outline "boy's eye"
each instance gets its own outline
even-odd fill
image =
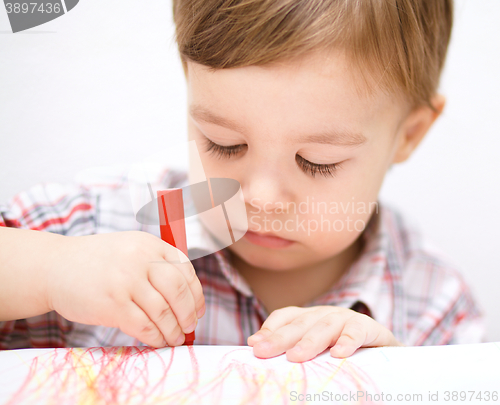
[[[325,177],[333,177],[340,164],[316,164],[309,161],[298,155],[296,155],[296,161],[302,169],[305,172],[309,174],[314,178],[316,174],[320,174]],[[229,158],[241,152],[247,145],[243,144],[238,145],[224,146],[215,143],[209,139],[205,138],[207,142],[206,152],[211,153],[223,158]]]
[[[325,177],[334,177],[335,173],[338,169],[340,165],[339,163],[333,164],[317,164],[310,162],[299,155],[296,155],[296,161],[303,171],[309,174],[314,178],[316,174],[320,174]]]
[[[218,156],[218,157],[229,158],[232,156],[237,154],[243,150],[247,146],[243,144],[228,146],[224,146],[214,143],[210,139],[206,138],[207,144],[206,152],[212,153]]]

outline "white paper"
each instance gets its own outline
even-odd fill
[[[347,359],[335,359],[326,351],[311,361],[300,363],[289,363],[284,355],[270,359],[257,359],[248,346],[185,346],[155,350],[147,347],[80,348],[66,349],[27,349],[0,352],[0,404],[257,404],[377,404],[388,403],[429,404],[460,404],[500,403],[499,399],[493,400],[495,391],[500,394],[500,343],[486,343],[473,345],[398,348],[394,347],[362,349]],[[466,400],[452,400],[455,391],[457,398],[465,392]],[[483,399],[489,394],[490,401]],[[482,400],[476,398],[480,392]]]

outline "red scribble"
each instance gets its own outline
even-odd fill
[[[297,404],[289,398],[291,390],[304,395],[316,385],[307,383],[325,381],[324,390],[341,393],[356,391],[368,391],[374,394],[380,392],[367,374],[346,359],[339,364],[328,361],[313,360],[303,363],[292,363],[286,371],[272,367],[268,360],[251,357],[250,363],[247,355],[252,352],[249,347],[237,348],[226,353],[208,370],[201,369],[196,354],[196,346],[187,346],[190,360],[190,371],[172,375],[178,387],[173,387],[168,379],[175,357],[176,348],[155,349],[148,347],[122,347],[75,349],[55,349],[33,359],[30,364],[27,376],[6,404],[13,405],[28,403],[64,404],[89,403],[97,405],[106,404],[171,404],[208,402],[213,403],[227,402],[227,395],[234,395],[235,382],[239,388],[237,403],[253,405],[274,401],[284,405]],[[372,404],[373,402],[361,399],[360,404]],[[149,367],[154,358],[154,373]],[[266,397],[270,392],[275,398]],[[165,357],[166,349],[171,353]]]

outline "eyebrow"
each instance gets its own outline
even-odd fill
[[[298,142],[311,143],[328,144],[337,146],[350,147],[360,146],[368,140],[362,133],[340,130],[334,131],[326,131],[316,134],[307,135],[296,139]],[[219,116],[208,110],[200,106],[194,105],[190,107],[190,113],[193,118],[197,120],[227,128],[242,133],[246,132],[236,121]]]

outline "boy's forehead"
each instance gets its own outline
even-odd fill
[[[273,111],[282,116],[293,116],[308,115],[324,121],[329,118],[351,120],[370,120],[377,116],[397,114],[400,110],[394,98],[380,90],[369,91],[362,77],[353,70],[349,58],[342,52],[326,52],[322,51],[292,59],[284,60],[265,65],[213,70],[205,66],[188,61],[188,96],[190,104],[222,111],[234,110],[234,103],[241,103],[247,107],[258,103],[267,112]]]

